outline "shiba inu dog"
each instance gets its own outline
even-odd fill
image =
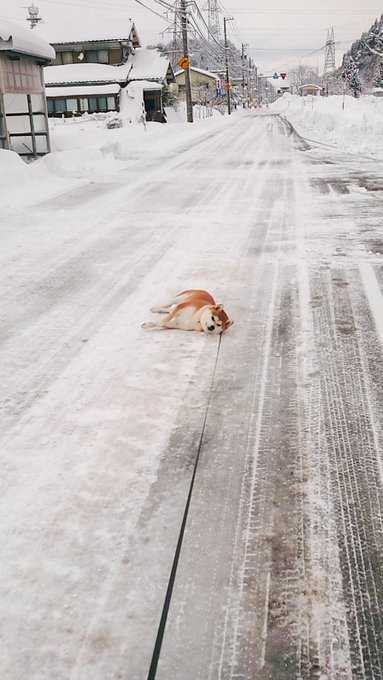
[[[229,317],[222,305],[216,304],[214,299],[206,290],[185,290],[176,296],[170,301],[163,305],[150,308],[153,313],[163,313],[168,314],[162,322],[146,322],[141,326],[146,329],[155,328],[189,330],[200,332],[205,332],[211,334],[220,334],[229,328],[234,322]]]

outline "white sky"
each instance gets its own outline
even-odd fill
[[[234,17],[235,21],[228,23],[228,36],[239,48],[242,42],[248,44],[248,53],[254,60],[260,71],[266,74],[276,71],[286,71],[298,65],[299,61],[317,66],[322,73],[324,62],[324,47],[328,29],[334,26],[336,46],[336,66],[341,63],[342,56],[349,48],[352,42],[362,34],[383,11],[382,0],[320,0],[277,0],[256,2],[252,0],[227,0],[228,4],[224,6],[218,1],[222,11],[221,17]],[[90,16],[93,20],[99,17],[100,23],[107,18],[114,19],[133,18],[144,46],[159,41],[160,35],[169,25],[165,19],[161,19],[134,0],[56,0],[34,0],[45,21],[86,21]],[[25,24],[27,1],[22,4],[23,0],[0,0],[0,16]],[[158,2],[167,0],[142,0],[148,7],[162,15],[164,9]],[[200,9],[204,8],[206,0],[199,0]],[[170,40],[170,34],[165,34],[165,41]]]

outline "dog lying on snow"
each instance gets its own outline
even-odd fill
[[[174,297],[171,301],[166,304],[150,308],[153,313],[163,313],[167,314],[166,318],[160,322],[147,322],[141,325],[146,329],[155,328],[189,330],[200,332],[205,332],[211,334],[220,334],[229,328],[234,322],[228,316],[222,305],[217,305],[214,299],[207,291],[201,290],[186,290]],[[169,311],[173,306],[173,310]]]

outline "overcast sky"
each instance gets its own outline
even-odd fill
[[[324,48],[328,29],[334,27],[336,46],[336,66],[340,65],[343,53],[347,51],[354,40],[360,37],[383,12],[383,4],[381,0],[268,0],[230,0],[224,5],[218,0],[221,11],[221,22],[224,15],[235,20],[228,23],[228,36],[239,48],[243,42],[248,45],[247,52],[263,74],[286,71],[297,66],[300,62],[317,66],[322,73],[324,64]],[[115,19],[133,18],[144,46],[159,41],[161,33],[172,25],[152,12],[157,12],[162,16],[165,9],[159,2],[171,2],[171,0],[140,0],[151,9],[147,9],[134,0],[58,0],[34,0],[45,23],[65,21],[85,22],[89,19],[100,20],[100,26],[106,18]],[[26,18],[28,1],[18,0],[0,0],[0,16],[27,25]],[[203,9],[208,0],[198,0],[199,7]],[[168,42],[172,34],[166,32],[163,39]]]

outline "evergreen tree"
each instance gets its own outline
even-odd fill
[[[373,85],[376,87],[382,87],[383,89],[383,59],[376,64],[373,75]]]
[[[342,66],[336,73],[346,74],[350,86],[356,97],[366,87],[376,86],[377,70],[383,59],[383,14],[380,19],[376,19],[370,29],[362,34],[361,38],[355,41],[348,52],[344,55]],[[352,61],[358,72],[357,74],[352,66]],[[351,65],[348,65],[351,57]]]
[[[348,86],[353,93],[354,97],[358,97],[362,90],[362,84],[357,63],[354,59],[350,54],[347,60],[344,65],[343,73],[343,77],[347,82]]]

